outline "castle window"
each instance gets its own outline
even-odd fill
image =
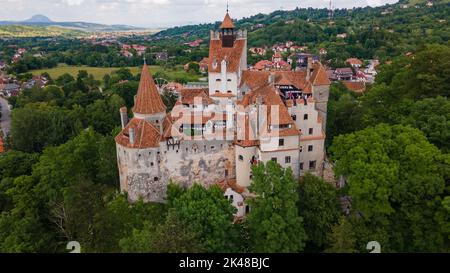
[[[292,115],[292,118],[295,122],[297,117],[296,116],[296,115]]]
[[[230,194],[229,199],[232,203],[234,201],[234,197],[235,196],[231,195]]]
[[[211,150],[215,149],[215,146],[211,146]]]
[[[230,82],[233,80],[229,79],[226,81]]]
[[[303,146],[300,146],[300,152],[304,151],[303,150]]]
[[[220,79],[216,79],[216,82],[220,82],[222,80]]]
[[[311,170],[315,170],[316,168],[316,161],[310,161],[309,164],[309,169]]]
[[[308,152],[312,152],[313,150],[313,145],[309,145],[308,148]]]
[[[275,157],[270,159],[272,160],[271,161],[275,162],[276,164],[277,162],[277,158]]]
[[[229,170],[225,170],[225,177],[228,177],[229,172],[227,171]]]
[[[239,155],[239,160],[242,161],[244,160],[242,159],[244,159],[242,155]]]
[[[159,124],[159,120],[156,120],[156,124]]]
[[[284,139],[279,139],[279,146],[284,146]]]
[[[149,164],[152,166],[154,166],[154,163],[152,162]]]
[[[178,151],[180,150],[176,150],[176,153],[180,152]]]
[[[233,92],[230,90],[228,90],[227,93],[230,94]]]
[[[309,135],[312,135],[313,133],[313,128],[309,128]]]
[[[290,156],[286,156],[285,159],[285,163],[287,164],[291,163],[291,157]]]
[[[308,114],[304,114],[304,120],[308,120]]]
[[[300,163],[300,170],[303,170],[304,168],[304,163]]]
[[[186,150],[187,153],[189,151],[187,147]]]
[[[154,181],[158,181],[160,179],[158,177],[154,177]]]
[[[249,205],[246,205],[245,209],[245,213],[247,214],[250,212],[250,208]]]

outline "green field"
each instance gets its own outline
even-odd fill
[[[9,25],[0,26],[0,37],[9,38],[16,38],[39,37],[53,37],[57,36],[74,37],[78,37],[87,35],[87,33],[82,31],[51,26],[47,27],[37,26],[10,25]]]
[[[78,75],[79,70],[86,70],[88,73],[93,75],[95,79],[99,80],[103,79],[104,75],[111,73],[121,68],[114,67],[112,68],[93,67],[83,66],[69,66],[61,64],[56,68],[35,70],[31,71],[33,75],[39,75],[45,72],[49,73],[52,78],[55,79],[64,74],[67,73],[75,77]],[[179,67],[175,70],[165,70],[159,66],[149,66],[150,71],[153,75],[157,72],[162,72],[167,76],[167,80],[175,80],[181,78],[186,78],[190,81],[198,81],[198,76],[188,74],[184,71],[182,67]],[[140,73],[140,67],[128,67],[131,71],[135,75]]]

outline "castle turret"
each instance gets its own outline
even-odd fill
[[[164,119],[166,115],[166,107],[162,100],[155,83],[146,63],[145,63],[142,70],[140,82],[138,91],[135,100],[135,104],[133,109],[134,116],[135,118],[144,119],[152,123],[155,127],[159,129],[161,134],[163,130],[162,125]]]
[[[236,39],[235,30],[234,32],[235,27],[233,22],[227,10],[227,12],[223,21],[220,27],[222,38],[221,36],[222,43],[222,47],[227,48],[232,48]]]

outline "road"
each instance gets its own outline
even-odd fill
[[[7,135],[9,133],[10,129],[10,125],[11,121],[10,116],[10,109],[7,100],[2,97],[0,97],[1,113],[2,113],[1,118],[0,125],[4,135]]]

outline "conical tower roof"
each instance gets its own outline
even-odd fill
[[[166,107],[163,102],[154,81],[152,76],[149,71],[147,64],[144,64],[141,74],[140,82],[133,111],[134,113],[143,114],[152,114],[161,113],[166,111]]]
[[[223,21],[220,27],[220,29],[230,29],[235,28],[234,24],[228,12],[227,12]]]

